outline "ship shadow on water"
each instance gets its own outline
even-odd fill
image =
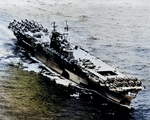
[[[129,120],[133,119],[133,114],[132,116],[133,109],[130,109],[122,107],[111,102],[100,96],[96,94],[92,94],[90,99],[86,99],[89,98],[84,96],[86,95],[82,94],[81,97],[83,99],[87,102],[88,106],[87,108],[85,107],[87,109],[89,109],[92,114],[93,112],[93,115],[91,115],[91,119],[93,120],[95,119],[106,120],[110,120],[110,118],[116,120]]]

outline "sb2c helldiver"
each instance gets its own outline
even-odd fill
[[[36,22],[25,19],[26,20],[22,20],[19,22],[15,20],[14,20],[9,24],[8,28],[11,29],[18,40],[22,45],[24,47],[29,51],[39,60],[48,67],[60,74],[66,78],[79,84],[84,86],[85,88],[89,88],[91,89],[100,95],[104,98],[108,99],[107,100],[125,107],[130,108],[130,104],[132,99],[134,99],[139,91],[144,89],[146,88],[142,85],[141,81],[136,78],[131,77],[131,78],[125,76],[115,69],[105,63],[99,59],[99,58],[92,55],[88,52],[77,45],[72,44],[67,41],[68,31],[68,26],[66,21],[66,23],[65,32],[62,34],[56,30],[55,21],[53,24],[53,29],[51,33],[49,33],[47,28],[45,28],[40,24]]]

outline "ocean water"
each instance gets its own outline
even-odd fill
[[[71,119],[78,120],[82,119],[89,120],[106,120],[110,117],[120,120],[120,119],[129,120],[149,120],[150,118],[150,66],[150,26],[150,1],[146,0],[75,0],[49,0],[51,1],[43,0],[1,0],[0,3],[0,82],[0,119],[60,119],[64,120]],[[14,19],[19,20],[27,19],[36,21],[47,27],[50,32],[52,29],[51,23],[55,21],[58,26],[58,30],[62,30],[65,25],[65,21],[68,21],[69,28],[70,42],[77,44],[97,56],[108,64],[119,69],[119,71],[128,76],[135,76],[142,80],[142,84],[146,86],[146,90],[140,91],[136,98],[132,102],[130,107],[134,108],[130,111],[122,111],[122,108],[112,109],[107,103],[99,105],[99,101],[95,102],[96,99],[87,98],[88,94],[83,100],[79,96],[79,91],[72,95],[72,98],[64,97],[59,94],[51,92],[50,95],[60,99],[55,100],[62,104],[57,105],[60,110],[42,109],[42,112],[37,112],[38,108],[42,108],[42,103],[36,104],[36,109],[31,109],[34,113],[30,116],[30,112],[25,112],[30,109],[32,105],[27,105],[24,103],[16,104],[14,107],[11,100],[14,99],[11,95],[10,89],[12,84],[17,78],[21,80],[20,76],[13,76],[18,74],[23,77],[32,72],[36,73],[39,77],[42,69],[41,64],[30,59],[23,48],[18,47],[16,44],[16,39],[12,32],[7,28],[8,24]],[[69,84],[68,80],[64,80],[58,75],[50,70],[47,78],[51,81],[56,80],[56,88],[51,84],[46,88],[53,88],[54,92],[61,89],[55,89],[61,84],[65,86]],[[19,73],[20,69],[25,72],[27,71],[30,73]],[[43,97],[36,97],[37,101],[42,98]],[[55,107],[54,101],[48,101],[54,103],[51,106]],[[48,84],[44,80],[42,84]],[[19,93],[16,97],[20,98]],[[63,89],[67,91],[68,87]],[[24,107],[18,107],[20,104]],[[35,93],[39,93],[35,89]],[[33,100],[29,99],[29,103]],[[16,71],[16,66],[19,67]],[[38,79],[43,80],[43,77]],[[49,94],[44,95],[49,97]],[[15,110],[11,109],[15,107]],[[52,114],[48,114],[46,113],[54,113]],[[49,91],[46,89],[48,94]]]

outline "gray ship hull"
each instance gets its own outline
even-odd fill
[[[130,108],[130,104],[133,98],[134,99],[135,98],[137,93],[141,90],[145,88],[142,84],[141,81],[136,78],[129,78],[124,75],[118,71],[114,68],[108,65],[99,59],[99,58],[92,55],[90,53],[76,45],[70,44],[67,40],[66,33],[61,35],[58,31],[57,33],[56,29],[55,22],[53,27],[54,29],[51,34],[50,39],[50,43],[48,43],[44,42],[45,38],[49,38],[49,33],[47,29],[35,22],[26,20],[21,22],[17,22],[14,20],[9,26],[8,28],[12,29],[13,32],[21,46],[25,48],[35,57],[45,65],[74,83],[84,86],[84,88],[83,89],[97,94],[98,95],[99,95],[108,101],[109,101],[118,105]],[[66,28],[68,31],[68,26]]]
[[[130,104],[132,100],[133,99],[136,97],[127,96],[113,92],[109,90],[106,87],[97,85],[98,84],[91,80],[84,79],[81,77],[80,77],[67,69],[64,70],[69,74],[69,78],[68,79],[77,84],[81,85],[88,87],[87,91],[89,91],[95,93],[100,96],[107,100],[108,101],[109,101],[115,104],[125,107],[130,108]],[[46,55],[40,52],[41,50],[40,48],[40,51],[39,51],[33,48],[33,46],[32,46],[23,40],[19,38],[21,37],[16,36],[21,44],[20,45],[30,51],[34,57],[35,57],[45,65],[54,71],[60,74],[61,75],[63,75],[63,71],[60,66],[60,65],[55,62],[54,61],[54,60],[51,55],[53,55],[53,53],[50,53]],[[92,89],[89,89],[90,88]]]

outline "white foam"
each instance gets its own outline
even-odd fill
[[[30,71],[34,71],[34,72],[38,73],[42,70],[39,68],[39,64],[37,63],[27,64],[29,63],[23,63],[24,68],[25,66],[24,70]]]

